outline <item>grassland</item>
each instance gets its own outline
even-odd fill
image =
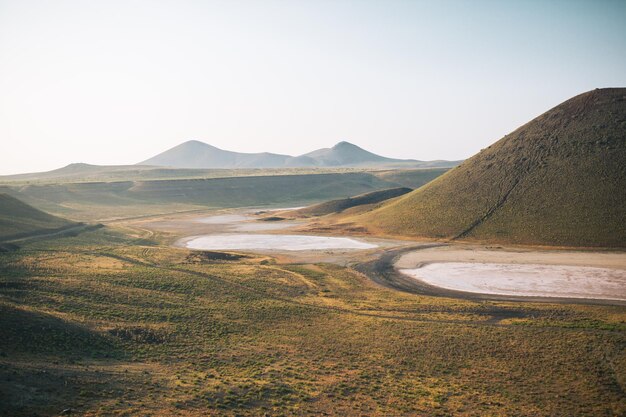
[[[67,220],[48,214],[20,201],[6,194],[0,194],[0,242],[27,236],[36,233],[57,231],[77,224]]]
[[[360,172],[368,171],[363,168],[263,168],[213,169],[171,168],[140,165],[103,166],[80,163],[74,163],[59,169],[42,172],[0,176],[0,184],[22,185],[37,184],[52,184],[98,182],[136,181],[190,179],[204,179],[254,176],[297,175]]]
[[[329,200],[392,187],[396,185],[364,172],[346,173],[294,175],[274,175],[178,180],[89,182],[19,185],[0,185],[0,190],[49,213],[80,221],[101,221],[119,217],[201,209],[255,206],[285,206]]]
[[[297,217],[322,216],[334,213],[338,213],[350,208],[379,203],[405,194],[411,191],[411,188],[399,187],[376,191],[342,199],[332,200],[317,204],[290,212]]]
[[[55,415],[68,408],[80,415],[377,415],[381,416],[432,415],[530,416],[623,415],[626,411],[626,310],[618,306],[483,302],[414,295],[379,287],[351,269],[329,264],[278,264],[268,256],[227,256],[169,248],[107,228],[74,237],[29,244],[19,251],[0,255],[0,397],[0,414],[8,416]]]
[[[626,241],[626,141],[626,89],[600,89],[577,96],[543,114],[416,191],[360,217],[349,220],[370,227],[371,231],[386,234],[451,239],[457,238],[506,243],[540,245],[603,247],[626,247]]]
[[[371,171],[372,174],[385,181],[393,183],[399,186],[416,189],[424,185],[450,170],[450,168],[426,168],[422,169],[407,169],[385,170]]]

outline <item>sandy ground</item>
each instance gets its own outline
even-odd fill
[[[395,262],[395,268],[404,274],[430,285],[452,290],[477,293],[535,297],[583,298],[615,300],[626,300],[626,254],[622,253],[576,251],[520,250],[488,249],[477,247],[455,245],[414,251],[403,255]]]

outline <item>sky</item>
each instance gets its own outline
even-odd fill
[[[245,152],[270,152],[298,155],[345,140],[384,156],[425,160],[467,158],[548,109],[573,96],[595,88],[626,86],[626,1],[528,0],[513,1],[299,0],[202,1],[184,0],[54,0],[0,0],[0,175],[50,170],[76,162],[96,164],[134,164],[187,140],[200,140],[224,149]]]

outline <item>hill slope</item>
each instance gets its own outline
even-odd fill
[[[365,169],[355,168],[351,169],[345,168],[290,167],[272,168],[205,168],[174,168],[158,166],[136,165],[93,165],[81,163],[73,163],[62,168],[44,172],[20,174],[0,176],[0,185],[35,184],[53,184],[87,182],[139,181],[156,180],[199,179],[256,176],[283,175],[296,175],[345,172],[363,172]]]
[[[17,199],[6,194],[0,193],[0,241],[25,236],[34,232],[47,231],[52,231],[75,224],[76,223],[57,217],[51,215],[37,209]]]
[[[379,203],[386,200],[400,196],[413,190],[409,188],[400,187],[376,191],[342,199],[333,200],[296,210],[293,213],[299,216],[321,216],[333,213],[337,213],[350,208],[363,205]]]
[[[392,234],[444,238],[470,238],[512,243],[576,246],[626,247],[626,106],[626,88],[594,90],[572,98],[531,121],[432,182],[397,200],[354,219],[372,229]]]
[[[351,196],[355,194],[394,187],[397,185],[365,172],[256,176],[202,179],[160,180],[68,183],[58,184],[0,185],[0,191],[55,214],[87,221],[100,221],[106,219],[211,207],[217,208],[271,205],[289,207]]]
[[[388,170],[380,171],[382,170],[373,171],[372,174],[383,180],[396,184],[403,187],[407,187],[412,189],[416,189],[422,186],[448,171],[451,168],[426,168],[422,169],[402,169]]]

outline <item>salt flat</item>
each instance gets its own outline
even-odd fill
[[[221,215],[215,215],[198,219],[196,221],[207,224],[231,224],[240,222],[245,221],[251,219],[247,216],[242,214],[225,214]]]
[[[469,245],[451,245],[441,247],[412,251],[400,257],[395,263],[395,268],[401,273],[433,286],[452,290],[495,295],[572,298],[615,300],[626,300],[626,254],[622,252],[605,252],[488,248]]]
[[[454,290],[488,294],[542,297],[585,298],[619,300],[626,300],[626,271],[617,269],[560,265],[480,263],[460,262],[441,262],[426,264],[420,268],[399,270],[403,273],[434,286]]]
[[[300,235],[245,234],[223,234],[207,235],[198,237],[188,240],[185,244],[186,248],[205,250],[278,250],[295,251],[318,250],[339,250],[370,249],[378,247],[378,245],[344,237],[335,237]]]

